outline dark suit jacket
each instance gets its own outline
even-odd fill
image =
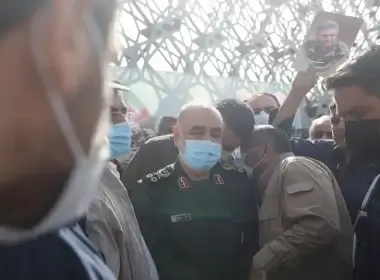
[[[130,191],[135,187],[137,181],[141,179],[145,176],[149,174],[157,171],[172,163],[174,163],[178,155],[178,151],[174,144],[173,135],[163,135],[165,136],[160,136],[149,139],[137,152],[129,163],[127,167],[122,174],[121,180],[125,187]]]

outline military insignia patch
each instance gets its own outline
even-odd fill
[[[185,189],[191,187],[188,182],[186,178],[185,177],[181,177],[177,180],[178,182],[178,184],[181,189]]]
[[[171,219],[172,223],[176,223],[186,221],[190,221],[192,218],[190,213],[185,213],[187,214],[183,214],[175,215],[171,216]]]
[[[154,183],[158,181],[158,178],[154,176],[153,176],[149,178],[150,181]]]
[[[224,164],[222,165],[225,170],[233,170],[233,166],[228,164]]]
[[[236,170],[241,173],[244,173],[246,171],[242,168],[238,168],[237,166]]]
[[[221,175],[217,174],[214,175],[214,180],[216,184],[221,185],[225,184],[224,183],[224,181]]]
[[[171,170],[167,168],[160,170],[158,173],[161,178],[166,178],[170,176],[171,174]]]

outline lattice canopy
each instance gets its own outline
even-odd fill
[[[295,73],[291,67],[294,57],[295,50],[299,47],[317,11],[323,10],[363,18],[365,22],[351,52],[357,52],[379,42],[380,14],[375,0],[324,0],[320,1],[308,0],[172,0],[124,0],[119,14],[117,26],[123,48],[118,61],[120,66],[145,70],[191,73],[197,75],[228,77],[237,77],[254,82],[278,83],[289,85]],[[313,98],[319,98],[323,91],[317,91]]]

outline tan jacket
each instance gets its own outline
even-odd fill
[[[101,180],[101,188],[99,194],[90,207],[86,223],[86,232],[94,245],[103,253],[107,265],[119,280],[158,280],[157,272],[152,259],[141,234],[128,194],[126,190],[118,178],[116,168],[110,163],[108,167],[105,171]]]
[[[282,154],[281,162],[266,170],[260,177],[259,182],[263,195],[259,213],[260,229],[259,241],[261,250],[254,256],[254,265],[263,269],[267,272],[269,280],[346,280],[351,278],[351,264],[353,229],[347,208],[344,201],[339,187],[332,173],[320,162],[304,157],[297,157],[290,153]]]

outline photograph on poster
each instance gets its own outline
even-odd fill
[[[327,76],[334,72],[339,65],[346,61],[349,56],[351,48],[363,22],[363,19],[333,13],[319,12],[315,17],[310,27],[304,42],[296,54],[296,58],[293,67],[298,71],[304,72],[312,69],[316,72],[318,76]]]

